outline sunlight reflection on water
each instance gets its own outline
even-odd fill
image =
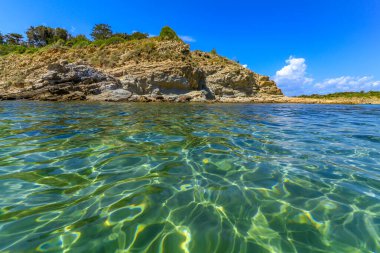
[[[318,105],[278,105],[134,104],[15,102],[0,102],[0,252],[152,252],[380,252],[380,106]]]

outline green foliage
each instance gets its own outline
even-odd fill
[[[0,54],[1,56],[6,55],[12,53],[22,54],[26,52],[29,53],[29,48],[23,45],[6,44],[2,44],[1,46],[0,44]]]
[[[304,95],[298,97],[305,98],[309,98],[326,99],[345,98],[380,98],[380,91],[372,91],[366,92],[363,91],[359,92],[341,92],[324,95],[315,94],[309,95]]]
[[[105,40],[96,40],[92,42],[91,45],[98,47],[102,47],[101,46],[105,45]]]
[[[92,30],[91,37],[92,37],[94,41],[100,40],[104,40],[109,38],[113,35],[112,30],[110,26],[106,24],[98,24],[94,26]]]
[[[159,38],[162,40],[171,40],[180,41],[180,39],[174,30],[168,26],[164,26],[166,27],[163,27],[160,33]]]
[[[46,48],[55,49],[61,49],[65,48],[65,46],[66,42],[62,39],[59,39],[59,40],[46,46]]]
[[[65,45],[70,47],[74,47],[79,48],[87,46],[91,44],[91,41],[84,35],[78,35],[74,37],[69,39],[66,43]]]
[[[121,38],[125,40],[129,40],[130,39],[130,35],[126,33],[116,33],[112,35],[112,37],[116,37]]]
[[[80,48],[88,46],[95,46],[102,47],[115,44],[123,43],[130,41],[144,40],[150,37],[147,33],[135,32],[131,34],[123,33],[113,33],[110,26],[106,24],[96,24],[93,29],[91,35],[94,40],[90,41],[85,35],[78,35],[74,37],[70,35],[68,31],[62,28],[53,28],[46,26],[29,27],[26,32],[26,35],[28,43],[24,43],[22,34],[12,33],[4,35],[0,34],[0,55],[6,55],[12,53],[33,53],[38,51],[41,47],[56,48],[68,48],[66,47]],[[150,53],[154,51],[156,45],[152,40],[148,40],[141,43],[138,41],[137,53]],[[164,40],[176,40],[181,41],[175,32],[169,27],[164,27],[161,32],[159,39]]]
[[[9,33],[4,36],[6,44],[11,45],[19,45],[23,44],[23,36],[21,34],[15,33]]]
[[[109,38],[100,40],[96,40],[91,43],[92,45],[100,47],[101,46],[105,46],[114,44],[118,44],[123,43],[127,41],[134,40],[140,40],[148,38],[148,34],[140,33],[141,32],[136,32],[131,35],[129,35],[125,33],[121,33],[115,34],[110,37]]]
[[[124,38],[116,37],[113,37],[106,39],[104,42],[105,45],[117,44],[122,43],[126,41]]]
[[[91,42],[89,41],[80,41],[76,43],[71,47],[76,48],[81,48],[91,45]]]
[[[118,37],[110,37],[110,38],[102,40],[97,40],[93,42],[92,41],[92,45],[97,46],[104,46],[109,45],[122,43],[126,41],[124,38]]]
[[[213,55],[217,55],[217,52],[215,48],[213,49],[209,52]]]
[[[32,54],[40,50],[39,49],[39,48],[32,47],[28,47],[25,52],[27,54]]]

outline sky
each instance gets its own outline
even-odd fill
[[[80,34],[89,35],[94,24],[101,23],[109,23],[115,32],[128,32],[139,31],[157,35],[163,26],[169,25],[194,49],[209,51],[215,48],[219,54],[235,60],[257,73],[267,75],[274,79],[286,95],[294,95],[320,93],[321,94],[342,91],[380,90],[380,0],[297,0],[205,1],[171,1],[163,0],[159,1],[83,0],[2,0],[0,7],[0,32],[5,33],[13,32],[24,33],[29,26],[45,25],[65,28],[75,35]]]

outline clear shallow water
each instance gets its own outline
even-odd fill
[[[0,102],[0,252],[11,252],[254,252],[380,252],[380,106],[310,105],[247,105],[105,104],[17,102]]]

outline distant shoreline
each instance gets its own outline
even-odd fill
[[[225,98],[218,100],[212,101],[215,103],[250,103],[254,104],[267,103],[273,103],[284,104],[288,103],[299,104],[380,104],[380,98],[339,98],[331,99],[315,98],[297,97],[275,96],[270,97],[262,97],[240,98],[230,98],[232,99]]]

